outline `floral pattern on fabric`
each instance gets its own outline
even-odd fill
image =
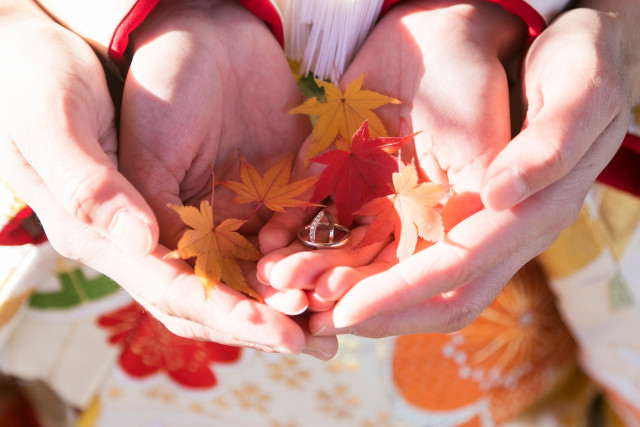
[[[455,334],[428,334],[398,337],[393,358],[393,380],[403,399],[412,406],[426,411],[456,413],[457,421],[450,425],[492,425],[504,422],[522,411],[543,394],[575,359],[575,345],[568,330],[564,327],[554,304],[554,299],[537,264],[531,262],[520,270],[498,297],[476,321]]]
[[[103,315],[98,320],[99,326],[110,329],[110,343],[122,346],[123,350],[119,359],[119,364],[126,373],[134,377],[145,377],[162,372],[166,373],[171,379],[183,386],[193,388],[214,388],[218,381],[211,367],[212,363],[233,363],[239,360],[242,349],[211,342],[192,340],[180,337],[170,332],[157,320],[147,313],[138,304],[134,303],[114,312]]]

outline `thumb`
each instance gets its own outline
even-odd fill
[[[118,171],[114,160],[117,149],[117,139],[114,121],[114,107],[109,95],[104,72],[97,58],[88,45],[61,27],[44,24],[32,24],[18,34],[24,36],[15,40],[15,44],[3,45],[3,52],[16,59],[10,67],[3,67],[0,85],[3,101],[0,105],[1,127],[5,132],[2,136],[44,182],[50,192],[71,217],[85,223],[129,253],[146,254],[153,250],[157,237],[157,226],[152,212],[141,195]]]
[[[562,93],[541,94],[544,100],[535,101],[539,108],[529,107],[524,128],[496,157],[489,166],[483,180],[481,195],[485,206],[495,210],[508,209],[563,177],[571,171],[599,137],[617,119],[614,108],[615,102],[606,90],[577,82],[573,83],[567,82]]]
[[[103,150],[103,146],[116,146],[115,129],[109,129],[105,135],[99,139],[83,128],[78,129],[69,129],[69,132],[39,132],[40,135],[54,135],[47,144],[41,144],[37,149],[33,149],[34,139],[28,136],[15,143],[27,161],[40,176],[56,199],[72,217],[90,226],[128,253],[142,255],[150,253],[156,245],[158,232],[155,217],[143,198],[132,185],[117,170],[114,164]]]

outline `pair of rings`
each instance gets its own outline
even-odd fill
[[[317,249],[326,248],[337,248],[343,246],[349,241],[350,233],[349,229],[335,222],[330,212],[326,210],[321,210],[314,218],[310,224],[303,227],[298,231],[298,239],[306,246]],[[326,241],[318,241],[318,229],[324,229],[328,230],[328,236]]]

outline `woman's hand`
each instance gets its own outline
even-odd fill
[[[404,2],[391,10],[376,27],[345,74],[343,87],[360,74],[365,73],[365,87],[402,100],[401,106],[385,106],[378,110],[391,134],[397,134],[402,122],[402,132],[423,131],[415,139],[415,145],[402,150],[411,152],[416,160],[422,176],[442,186],[450,193],[467,195],[471,203],[469,214],[480,209],[479,194],[482,179],[488,165],[509,141],[511,131],[508,82],[503,63],[517,51],[524,38],[524,26],[517,18],[508,14],[495,4],[476,2]],[[260,261],[258,271],[261,280],[280,290],[306,289],[312,309],[328,309],[332,302],[344,298],[336,307],[336,313],[347,313],[357,297],[360,287],[357,283],[369,276],[371,280],[397,263],[392,245],[381,244],[356,250],[349,248],[302,252],[299,243],[293,243],[290,247],[275,251]],[[276,215],[261,231],[261,239],[272,241],[290,241],[307,217],[290,215]],[[414,273],[425,287],[432,277],[422,264]],[[387,298],[387,292],[376,289],[365,300]],[[460,285],[456,282],[440,286],[439,293],[455,289]],[[364,232],[365,226],[353,229],[354,243]],[[458,265],[442,265],[443,270],[470,267]],[[330,318],[333,312],[326,312],[314,318]],[[380,334],[390,335],[391,328],[379,329]],[[426,328],[436,329],[436,325],[425,325]],[[406,262],[414,268],[411,259]],[[402,268],[402,262],[395,270]]]
[[[601,10],[575,9],[561,16],[537,39],[529,51],[524,64],[524,93],[528,105],[525,127],[489,166],[484,180],[483,201],[495,210],[485,209],[473,215],[452,229],[445,240],[380,274],[361,279],[340,301],[333,312],[317,314],[311,321],[311,331],[320,334],[347,332],[370,336],[380,336],[420,332],[457,330],[475,319],[517,269],[552,243],[558,233],[573,223],[589,188],[618,148],[627,130],[632,101],[638,98],[640,80],[637,49],[639,36],[634,26],[640,14],[638,4],[633,2],[600,2],[583,2]]]

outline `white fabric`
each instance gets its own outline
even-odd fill
[[[312,70],[316,76],[322,79],[330,78],[334,82],[338,80],[363,42],[379,16],[383,1],[379,0],[360,1],[356,0],[276,0],[284,21],[285,54],[291,59],[300,62],[300,73],[305,74]]]
[[[568,6],[571,0],[531,0],[527,2],[546,20],[547,24]]]

